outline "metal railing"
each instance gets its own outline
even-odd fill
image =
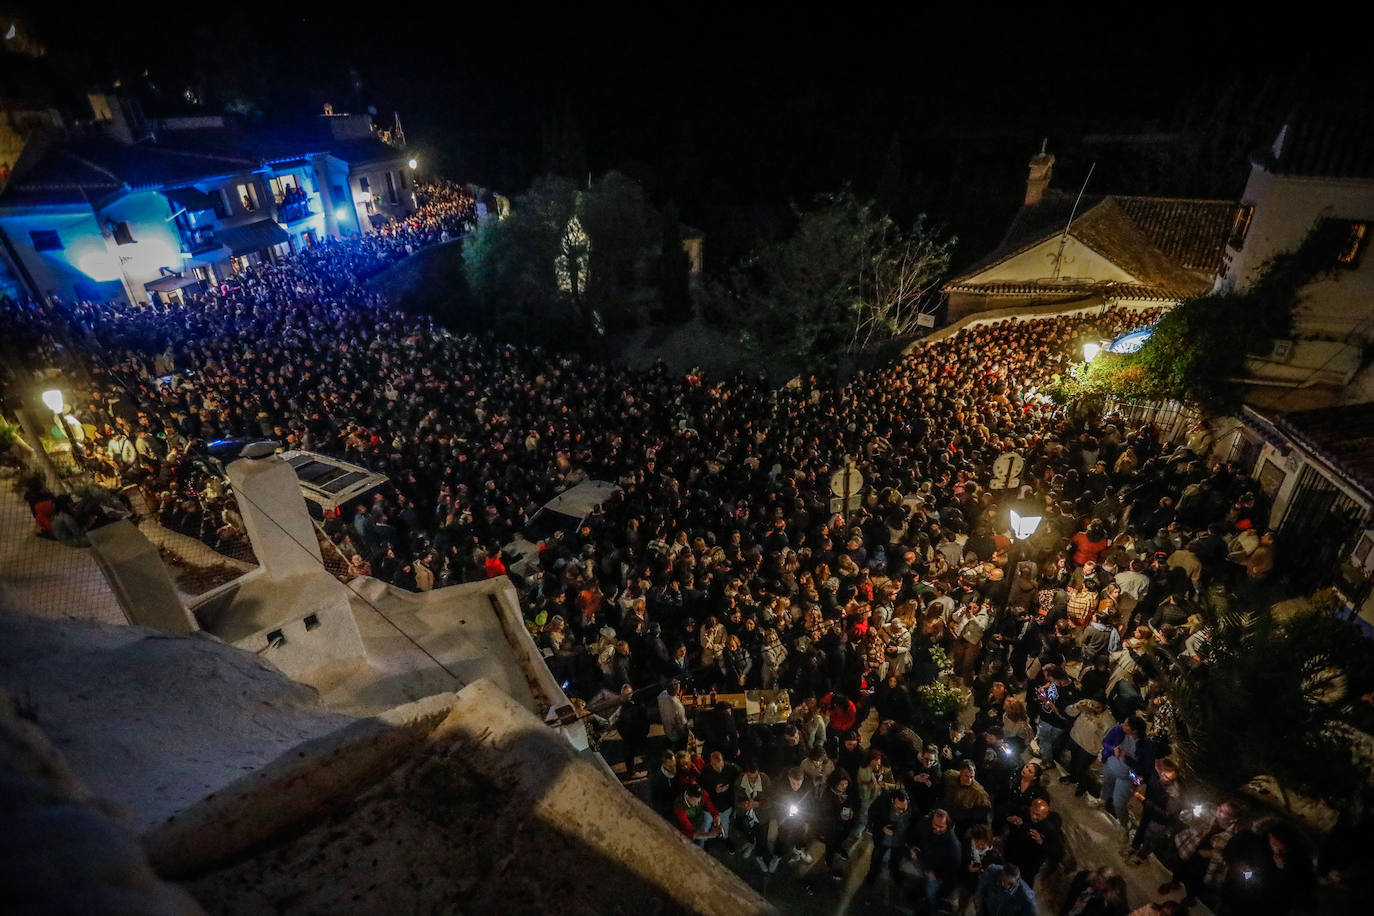
[[[278,218],[280,222],[289,223],[308,218],[314,214],[309,205],[309,201],[299,201],[292,203],[286,203],[278,204]]]
[[[1104,413],[1121,415],[1133,427],[1152,423],[1158,428],[1161,442],[1176,442],[1185,437],[1190,427],[1202,418],[1200,412],[1194,408],[1179,401],[1135,402],[1109,397],[1104,401]]]

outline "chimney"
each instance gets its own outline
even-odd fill
[[[1041,203],[1051,181],[1052,169],[1055,159],[1053,155],[1046,152],[1047,141],[1044,141],[1040,152],[1031,158],[1029,165],[1029,171],[1024,206],[1036,206]]]
[[[91,92],[88,97],[94,119],[108,137],[121,144],[128,145],[134,143],[134,135],[125,111],[121,105],[118,96]]]

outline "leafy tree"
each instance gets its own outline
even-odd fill
[[[652,257],[659,243],[658,218],[639,184],[621,173],[613,171],[605,174],[586,192],[579,195],[578,209],[581,222],[591,242],[589,300],[612,325],[631,324],[643,314],[645,305],[656,296],[651,277]]]
[[[464,271],[473,303],[497,327],[504,325],[526,340],[539,341],[554,340],[578,320],[560,294],[555,270],[568,223],[576,212],[577,190],[567,179],[548,176],[538,179],[525,194],[518,198],[506,220],[488,220],[464,240]]]
[[[465,275],[475,306],[494,323],[515,323],[523,339],[567,343],[600,319],[612,327],[636,323],[659,301],[654,268],[661,241],[660,220],[637,181],[612,171],[584,191],[571,180],[554,176],[540,177],[526,193],[514,199],[508,219],[486,222],[466,238],[464,246]]]
[[[820,197],[815,209],[795,213],[796,227],[789,237],[762,245],[731,272],[727,284],[713,289],[714,313],[732,317],[746,345],[759,350],[768,350],[823,370],[835,368],[841,353],[907,332],[915,322],[913,309],[934,281],[947,267],[953,240],[942,239],[919,220],[908,234],[849,191]]]
[[[859,351],[881,340],[907,336],[917,330],[917,321],[938,291],[939,281],[948,269],[956,239],[943,237],[925,226],[925,216],[920,216],[911,231],[902,235],[890,226],[884,245],[872,254],[866,267],[863,285],[865,293],[856,316],[850,348]]]
[[[1198,667],[1180,667],[1168,690],[1178,728],[1173,751],[1183,765],[1208,781],[1228,790],[1240,790],[1259,776],[1272,776],[1284,792],[1295,790],[1314,797],[1344,797],[1362,776],[1350,742],[1350,709],[1342,703],[1351,676],[1363,665],[1367,644],[1354,625],[1318,611],[1280,622],[1267,612],[1249,613],[1228,610],[1219,616]]]
[[[1239,397],[1241,386],[1235,381],[1246,376],[1245,360],[1249,354],[1267,352],[1274,338],[1286,335],[1291,327],[1293,308],[1300,300],[1302,287],[1331,267],[1338,240],[1327,230],[1314,231],[1297,250],[1278,255],[1269,262],[1256,282],[1245,292],[1219,292],[1185,300],[1162,317],[1143,346],[1135,354],[1102,354],[1072,377],[1061,380],[1055,395],[1063,400],[1094,394],[1191,401],[1211,410],[1227,410]]]

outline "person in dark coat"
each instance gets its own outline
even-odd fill
[[[899,789],[885,792],[871,804],[868,814],[868,828],[873,837],[872,856],[865,882],[871,884],[876,881],[886,859],[888,871],[894,881],[900,885],[900,868],[902,861],[909,856],[909,837],[914,815],[907,792]]]
[[[904,726],[911,726],[915,717],[914,707],[910,694],[898,675],[891,673],[877,689],[874,704],[880,718],[894,720]]]
[[[1033,892],[1022,876],[1018,867],[1012,863],[1002,865],[992,865],[985,870],[974,899],[976,913],[980,916],[1034,916],[1037,912],[1037,903]]]
[[[953,821],[947,811],[936,807],[921,821],[914,831],[913,844],[916,859],[925,879],[924,891],[928,906],[933,910],[941,899],[954,889],[963,863],[962,845],[954,829]]]
[[[622,740],[622,752],[625,768],[625,779],[631,779],[638,773],[638,759],[645,754],[651,725],[648,707],[636,698],[631,686],[627,683],[621,687],[621,704],[616,720],[616,728]]]
[[[1052,813],[1049,802],[1044,799],[1037,799],[1030,805],[1029,814],[1021,823],[1012,823],[1006,836],[1004,847],[1006,860],[1017,865],[1025,882],[1033,886],[1036,876],[1043,866],[1058,864],[1063,845],[1062,827],[1058,815]]]

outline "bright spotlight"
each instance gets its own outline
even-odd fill
[[[1085,362],[1090,363],[1100,352],[1102,348],[1100,344],[1095,342],[1088,342],[1083,345],[1083,354]]]
[[[57,389],[49,389],[42,392],[42,401],[53,413],[60,414],[63,412],[64,404],[64,399],[61,390]]]

